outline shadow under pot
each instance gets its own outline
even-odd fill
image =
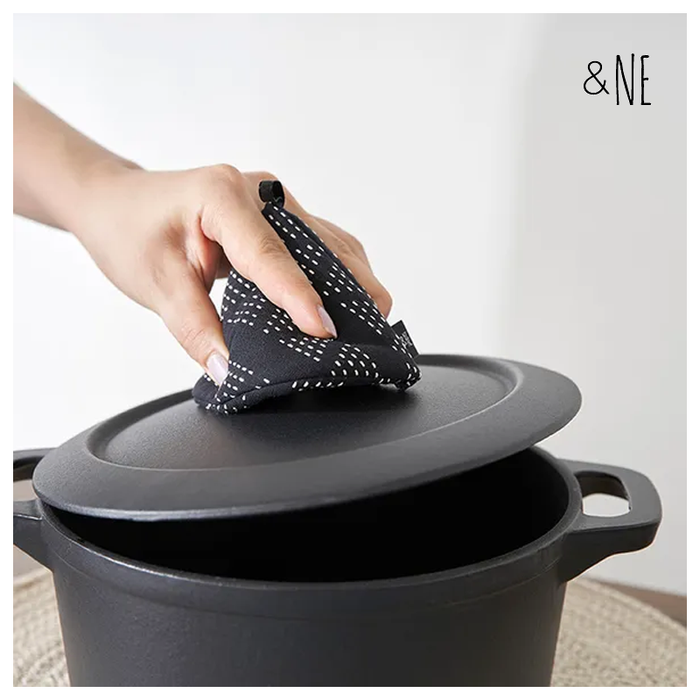
[[[134,409],[90,429],[54,451],[15,453],[15,480],[33,475],[37,500],[15,504],[15,543],[53,571],[71,685],[97,686],[546,686],[550,682],[566,582],[609,555],[643,548],[652,542],[662,515],[658,495],[646,477],[628,469],[560,460],[529,444],[562,427],[578,409],[579,395],[569,380],[540,368],[494,360],[438,356],[421,359],[422,378],[411,397],[391,391],[303,394],[237,421],[203,413],[183,392]],[[526,419],[520,435],[512,420],[486,438],[475,417],[490,413],[499,426],[504,405],[518,396],[542,411],[537,432]],[[609,519],[582,514],[582,496],[604,492],[628,499],[629,512]],[[119,481],[145,477],[161,482],[161,494],[128,491]],[[91,467],[100,475],[106,466],[116,470],[108,496],[83,470]],[[200,489],[182,493],[189,475],[199,472]],[[221,472],[232,480],[227,493],[222,493]],[[444,449],[436,451],[428,437],[442,439]],[[79,475],[93,486],[75,485]],[[461,462],[451,459],[455,450],[465,457]],[[323,428],[336,427],[324,440]],[[498,450],[509,454],[489,460]]]

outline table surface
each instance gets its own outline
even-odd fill
[[[615,589],[655,608],[669,617],[687,627],[687,596],[683,596],[659,591],[646,588],[640,588],[597,579],[590,577],[590,578]]]

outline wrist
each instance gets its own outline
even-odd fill
[[[71,196],[66,198],[57,217],[64,229],[71,232],[82,242],[92,229],[99,229],[100,213],[114,196],[114,192],[118,191],[120,182],[131,173],[143,169],[135,163],[110,153],[106,153],[81,164],[75,171]]]

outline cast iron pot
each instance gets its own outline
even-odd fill
[[[550,681],[566,583],[606,556],[641,549],[652,542],[662,514],[658,494],[647,478],[629,469],[558,460],[538,448],[529,448],[506,458],[436,482],[351,503],[269,515],[211,520],[155,523],[115,521],[60,511],[38,499],[14,504],[14,543],[53,572],[71,684],[80,686],[546,686]],[[629,501],[628,513],[607,519],[582,513],[582,497],[593,492],[622,496]],[[29,478],[44,452],[15,452],[14,480]]]

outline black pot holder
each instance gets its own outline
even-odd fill
[[[232,414],[252,407],[265,400],[296,392],[368,385],[390,384],[404,391],[420,380],[420,370],[414,359],[417,353],[402,323],[390,326],[369,296],[339,259],[301,219],[285,209],[283,188],[278,181],[263,181],[258,191],[265,204],[262,214],[282,240],[321,298],[336,327],[338,339],[321,339],[305,334],[295,326],[286,312],[269,301],[256,286],[232,269],[229,275],[221,309],[224,336],[229,352],[228,375],[220,387],[206,374],[199,379],[193,388],[193,397],[200,407],[223,414]]]

